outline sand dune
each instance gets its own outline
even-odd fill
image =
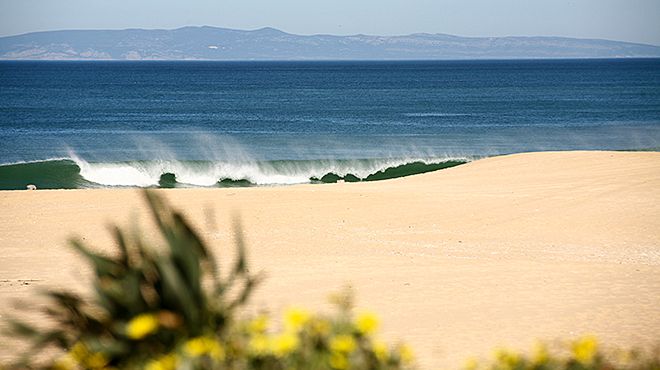
[[[416,349],[421,367],[457,366],[469,355],[487,355],[494,346],[528,347],[536,339],[570,338],[586,333],[596,334],[607,344],[633,346],[657,344],[660,336],[660,152],[543,152],[494,157],[433,173],[380,182],[259,188],[161,190],[166,196],[195,220],[225,263],[231,250],[230,215],[240,214],[247,238],[252,269],[264,271],[267,277],[253,301],[253,306],[277,311],[292,304],[327,310],[326,296],[348,283],[355,288],[359,305],[381,313],[385,340],[406,340]],[[0,310],[9,311],[12,296],[25,303],[40,288],[52,286],[81,287],[87,272],[64,242],[73,233],[107,249],[110,241],[104,226],[111,221],[126,224],[134,217],[146,225],[148,219],[138,190],[0,191]],[[9,356],[12,342],[2,349],[0,355]]]

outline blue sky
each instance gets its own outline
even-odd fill
[[[391,0],[142,0],[0,0],[0,35],[4,36],[35,31],[67,29],[175,28],[188,25],[207,25],[243,29],[254,29],[268,26],[299,34],[371,34],[390,35],[422,32],[477,36],[535,35],[598,38],[647,43],[660,45],[660,0]]]

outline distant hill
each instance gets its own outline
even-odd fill
[[[171,30],[151,30],[137,29],[115,30],[86,30],[38,32],[0,38],[0,59],[73,60],[381,60],[492,59],[545,58],[599,58],[660,57],[660,47],[651,45],[595,39],[579,39],[559,37],[462,37],[443,34],[430,34],[422,33],[400,36],[380,36],[358,35],[347,36],[317,35],[304,36],[286,33],[272,28],[264,28],[250,31],[218,28],[205,26],[201,27],[187,27]]]

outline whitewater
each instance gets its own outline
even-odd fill
[[[428,172],[454,166],[467,162],[470,158],[446,157],[419,157],[352,159],[282,160],[260,161],[242,157],[241,161],[205,160],[178,160],[170,158],[162,159],[104,162],[88,161],[70,149],[68,157],[0,165],[0,190],[23,189],[29,184],[34,184],[40,188],[146,187],[218,187],[287,185],[307,183],[330,183],[344,180],[349,182],[381,180]]]

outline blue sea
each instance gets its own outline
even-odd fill
[[[530,151],[555,150],[658,150],[660,146],[660,59],[617,59],[609,60],[436,61],[399,62],[0,62],[0,189],[24,189],[28,183],[41,188],[79,188],[120,186],[165,187],[277,185],[293,183],[377,180],[436,170],[487,156]]]

